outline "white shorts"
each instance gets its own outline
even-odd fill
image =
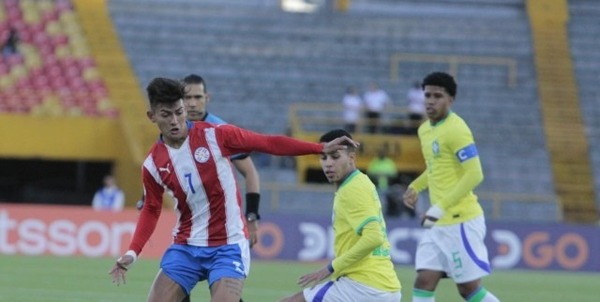
[[[443,226],[435,226],[430,229],[425,231],[417,247],[415,265],[417,271],[422,269],[438,271],[443,271],[458,284],[476,280],[491,273],[491,268],[489,264],[488,252],[484,242],[486,231],[485,219],[483,215],[459,224]]]
[[[307,302],[384,302],[399,302],[401,299],[401,291],[391,292],[382,291],[363,284],[346,277],[341,277],[334,281],[330,281],[319,284],[311,288],[305,288],[303,291],[304,297]]]

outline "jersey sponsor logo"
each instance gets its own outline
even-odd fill
[[[170,163],[169,162],[165,168],[161,167],[158,168],[159,172],[167,172],[169,174],[171,173],[169,167],[170,167]]]
[[[194,155],[195,160],[200,163],[203,163],[207,162],[210,156],[210,153],[207,148],[201,147],[200,147],[195,150]]]
[[[432,143],[432,152],[434,156],[435,157],[439,157],[440,153],[440,149],[439,142],[436,140],[435,139]]]
[[[475,157],[478,156],[478,152],[476,147],[475,144],[471,144],[456,152],[456,155],[458,159],[461,163],[467,160]]]

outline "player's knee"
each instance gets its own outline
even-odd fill
[[[414,288],[416,288],[429,291],[435,291],[435,289],[438,283],[442,276],[440,272],[428,271],[424,271],[418,273],[416,278],[414,282]]]
[[[480,286],[480,282],[479,280],[475,280],[470,282],[458,284],[457,285],[458,290],[460,295],[464,298],[466,298],[470,296],[478,290],[479,290]]]

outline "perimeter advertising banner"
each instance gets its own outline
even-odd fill
[[[134,230],[138,215],[137,211],[130,209],[118,213],[98,212],[86,207],[25,205],[0,204],[0,255],[5,254],[105,257],[116,257],[126,250]],[[490,254],[490,262],[495,269],[509,269],[514,268],[544,270],[600,271],[600,227],[554,224],[498,223],[489,222],[486,241]],[[264,215],[260,225],[260,243],[252,249],[253,259],[278,260],[319,261],[332,258],[333,235],[330,216],[306,216],[286,214]],[[416,245],[423,231],[416,222],[396,219],[387,219],[388,238],[392,247],[391,253],[393,261],[398,264],[413,265]],[[141,258],[159,258],[171,241],[171,231],[175,222],[175,213],[165,208],[154,234],[142,252]]]

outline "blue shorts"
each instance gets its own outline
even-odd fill
[[[215,282],[223,278],[245,279],[248,273],[250,262],[248,242],[243,242],[239,244],[233,244],[216,247],[200,247],[188,245],[174,244],[167,249],[162,258],[160,266],[164,274],[181,286],[188,295],[198,282],[208,280],[209,286]]]

